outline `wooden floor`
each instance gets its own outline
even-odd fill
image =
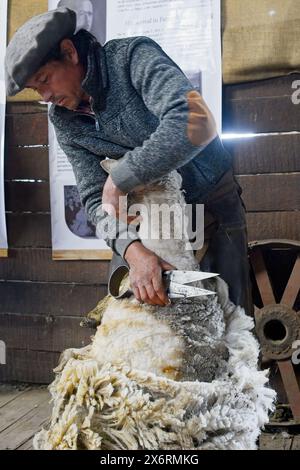
[[[40,430],[47,422],[50,415],[50,404],[49,406],[50,395],[48,391],[45,387],[24,387],[23,390],[16,387],[5,385],[0,385],[0,450],[32,450],[32,439],[36,432]]]

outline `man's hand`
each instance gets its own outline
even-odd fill
[[[137,300],[152,305],[156,305],[165,306],[170,304],[170,301],[167,295],[165,287],[162,280],[162,271],[176,269],[175,267],[158,257],[154,253],[143,246],[141,242],[137,241],[130,244],[125,253],[124,257],[130,268],[129,274],[131,287]]]

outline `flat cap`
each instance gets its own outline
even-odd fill
[[[64,38],[72,36],[75,32],[76,28],[76,13],[68,8],[58,8],[32,18],[19,28],[10,42],[6,50],[5,65],[5,71],[6,93],[9,97],[14,95],[23,90],[27,81],[40,67],[44,60],[52,49],[56,47]]]

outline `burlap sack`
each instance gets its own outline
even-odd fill
[[[8,5],[8,41],[10,40],[18,28],[31,18],[36,15],[46,12],[48,9],[48,0],[9,0]],[[19,102],[24,101],[36,101],[41,99],[38,94],[28,89],[20,93],[14,97],[7,98],[8,102],[15,101]]]
[[[223,83],[233,83],[263,79],[287,74],[300,71],[300,48],[298,43],[300,28],[300,0],[222,0],[223,49]]]

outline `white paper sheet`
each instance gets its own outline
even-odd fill
[[[84,209],[81,204],[72,167],[63,151],[59,147],[55,134],[54,128],[49,120],[49,147],[50,181],[51,219],[52,233],[52,244],[53,258],[62,259],[66,258],[71,259],[90,259],[109,258],[111,255],[111,251],[103,240],[96,239],[95,228],[87,219]],[[99,2],[85,0],[81,1],[75,0],[63,0],[61,5],[78,11],[82,24],[88,24],[90,17],[84,18],[84,12],[95,12],[99,6]],[[49,10],[56,8],[59,2],[58,0],[49,0]],[[105,7],[104,9],[104,26],[105,24]],[[89,24],[92,26],[92,20]]]
[[[7,250],[8,246],[7,241],[7,235],[5,213],[4,184],[4,149],[5,127],[5,117],[6,97],[4,76],[5,78],[4,69],[4,61],[7,37],[7,0],[1,0],[0,5],[0,256],[4,257],[7,256]]]
[[[205,99],[216,120],[219,134],[221,131],[221,99],[222,85],[220,7],[220,0],[108,0],[107,5],[106,25],[107,35],[106,40],[141,35],[152,37],[181,68]]]

